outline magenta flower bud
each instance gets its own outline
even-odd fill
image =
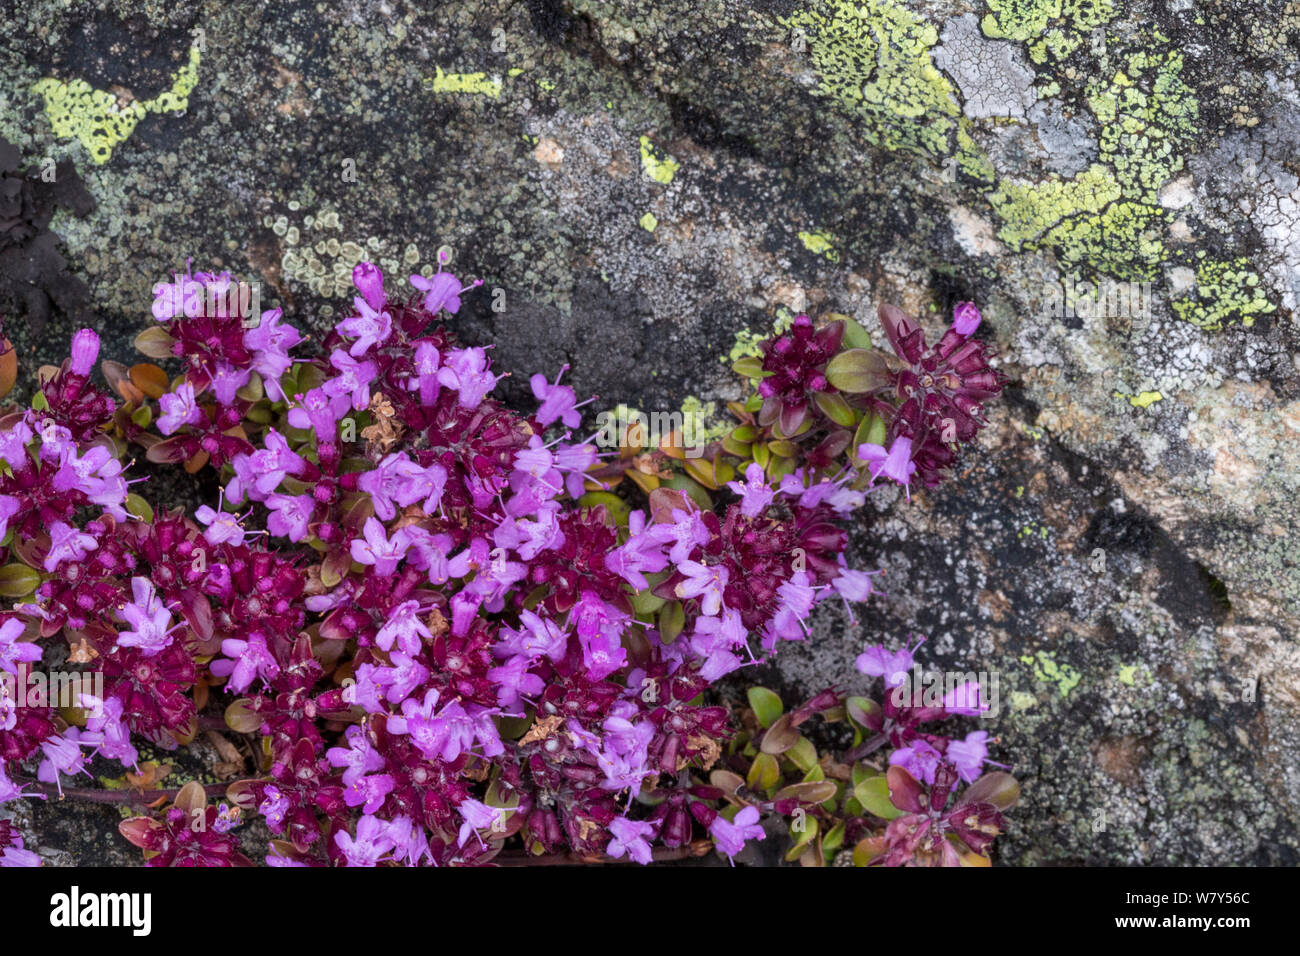
[[[661,838],[664,845],[668,847],[675,847],[683,845],[689,840],[691,832],[690,816],[685,808],[679,804],[670,807],[665,814],[661,830]]]
[[[74,335],[71,350],[71,370],[74,374],[84,377],[88,376],[95,365],[100,349],[100,337],[91,329],[82,329]]]
[[[974,333],[982,319],[979,309],[971,302],[959,302],[954,309],[954,318],[953,329],[962,336],[968,336]]]
[[[353,269],[353,282],[369,306],[376,311],[382,311],[385,301],[382,272],[370,262],[360,262]]]

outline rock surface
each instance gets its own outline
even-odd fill
[[[323,328],[349,299],[351,265],[371,257],[391,279],[431,266],[441,245],[485,285],[458,322],[465,338],[489,343],[517,389],[529,373],[572,363],[575,386],[650,411],[737,397],[729,362],[792,310],[849,313],[876,331],[875,305],[895,301],[938,330],[955,300],[978,301],[1013,385],[952,483],[907,502],[883,492],[854,532],[857,566],[884,567],[886,592],[855,624],[828,606],[807,645],[788,647],[764,678],[783,689],[866,688],[851,664],[862,643],[927,634],[926,664],[998,675],[997,753],[1026,783],[999,858],[1009,864],[1300,863],[1300,570],[1293,536],[1300,471],[1300,381],[1294,313],[1300,303],[1300,12],[1287,3],[878,0],[538,0],[147,3],[29,0],[0,26],[0,135],[19,146],[26,166],[71,159],[95,203],[54,217],[72,278],[85,283],[109,357],[124,358],[148,315],[153,283],[193,262],[257,279],[297,323]],[[114,812],[28,806],[52,861],[109,862],[136,857],[110,830]],[[40,328],[24,323],[26,304],[0,289],[25,375],[65,354],[73,320],[58,307]]]

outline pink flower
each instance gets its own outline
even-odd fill
[[[720,813],[709,826],[709,832],[713,836],[715,847],[730,859],[743,849],[746,841],[751,839],[758,840],[764,839],[765,835],[762,826],[758,823],[759,813],[757,807],[747,806],[740,810],[732,821],[728,821]]]
[[[606,855],[616,859],[625,855],[640,864],[647,865],[652,862],[652,850],[646,838],[654,835],[655,825],[648,821],[634,821],[624,817],[617,817],[609,823],[611,838],[605,850]]]

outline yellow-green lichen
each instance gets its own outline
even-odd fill
[[[839,262],[840,255],[834,246],[834,237],[823,231],[801,231],[797,235],[804,247],[816,255],[821,255],[831,262]]]
[[[801,10],[781,22],[784,27],[809,37],[811,56],[819,78],[817,94],[834,99],[841,108],[866,120],[864,133],[872,144],[937,158],[950,154],[952,137],[962,121],[954,88],[932,62],[930,52],[939,40],[935,27],[917,18],[906,7],[888,0],[869,0],[861,4],[843,0],[832,0],[813,9]]]
[[[1153,404],[1164,399],[1163,394],[1159,391],[1144,391],[1134,395],[1130,395],[1117,391],[1113,394],[1118,398],[1126,399],[1132,407],[1141,408],[1148,408]]]
[[[981,20],[981,29],[989,37],[1027,42],[1029,55],[1033,62],[1041,64],[1050,58],[1059,60],[1074,52],[1094,29],[1109,22],[1115,15],[1113,0],[989,0],[990,13]]]
[[[640,226],[647,231],[652,232],[657,228],[658,222],[657,217],[651,212],[647,212],[640,217],[639,222]]]
[[[435,77],[426,81],[435,93],[460,93],[486,95],[498,99],[501,93],[502,83],[499,77],[488,77],[485,72],[463,73],[445,73],[441,67],[435,67]]]
[[[65,82],[52,78],[41,79],[33,87],[33,91],[42,97],[46,115],[56,137],[78,140],[87,151],[93,163],[102,164],[109,160],[114,149],[129,137],[141,120],[151,113],[177,112],[187,109],[189,96],[197,84],[201,51],[195,46],[190,48],[189,61],[174,74],[170,88],[150,100],[135,100],[123,105],[113,93],[93,88],[85,80],[77,79]]]
[[[747,329],[742,329],[735,334],[735,339],[732,347],[727,355],[719,359],[728,364],[733,364],[743,358],[750,357],[762,357],[762,352],[758,344],[765,340],[766,336]]]
[[[650,179],[665,185],[671,183],[680,166],[676,161],[653,144],[648,136],[640,136],[640,153],[642,168]]]
[[[1066,697],[1080,682],[1081,676],[1077,670],[1068,664],[1058,664],[1053,655],[1046,651],[1040,651],[1035,655],[1025,655],[1020,658],[1021,662],[1032,667],[1034,677],[1041,682],[1056,684],[1061,697]]]
[[[1171,304],[1173,310],[1181,318],[1203,329],[1218,330],[1235,317],[1247,328],[1253,324],[1257,315],[1274,311],[1275,307],[1263,292],[1260,279],[1247,258],[1242,257],[1227,261],[1208,258],[1198,264],[1196,271],[1196,291],[1194,295],[1174,300]]]
[[[1183,168],[1182,153],[1195,131],[1198,104],[1190,88],[1180,79],[1184,59],[1175,51],[1151,49],[1127,55],[1123,68],[1089,87],[1087,103],[1100,125],[1099,160],[1070,179],[1055,177],[1031,185],[1004,181],[988,198],[1002,221],[998,236],[1017,250],[1046,248],[1054,251],[1064,264],[1127,280],[1149,281],[1157,277],[1167,256],[1164,235],[1170,215],[1158,205],[1157,191]]]

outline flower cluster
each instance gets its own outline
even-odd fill
[[[743,371],[757,382],[734,432],[689,462],[670,441],[646,450],[635,436],[613,453],[574,438],[583,405],[571,387],[537,374],[530,382],[539,407],[523,414],[499,402],[488,349],[464,345],[440,322],[471,288],[447,272],[411,277],[414,294],[391,299],[377,267],[357,265],[353,306],[310,358],[291,355],[305,340],[277,311],[241,315],[227,274],[188,273],[154,304],[155,324],[136,343],[151,358],[181,362],[172,377],[155,365],[101,366],[120,403],[90,382],[100,343],[87,329],[31,405],[0,420],[0,582],[22,600],[0,617],[0,671],[41,659],[53,639],[66,641],[69,660],[102,677],[102,697],[83,694],[74,708],[0,707],[0,801],[59,788],[97,756],[139,771],[138,739],[164,749],[188,745],[217,708],[229,732],[256,737],[254,774],[233,783],[221,808],[190,787],[167,809],[122,824],[152,865],[244,865],[234,829],[258,815],[272,834],[269,865],[449,865],[551,856],[639,861],[715,848],[730,859],[764,835],[760,813],[813,812],[825,795],[771,798],[704,779],[744,757],[744,742],[715,684],[805,638],[817,604],[868,600],[874,574],[848,566],[845,523],[881,479],[932,484],[982,422],[977,401],[997,395],[1003,382],[972,338],[979,313],[964,303],[951,330],[928,351],[914,322],[881,315],[903,369],[860,347],[841,351],[845,323],[815,327],[803,316]],[[945,809],[954,781],[977,779],[987,758],[982,734],[952,741],[916,729],[943,713],[888,703],[862,724],[893,748],[889,763],[931,794],[907,801],[910,823],[880,835],[894,863],[940,853],[952,832],[977,856],[991,818]],[[154,509],[130,488],[123,463],[135,445],[153,462],[218,473],[222,494],[192,514]],[[0,823],[0,862],[33,859]],[[193,293],[232,307],[181,314],[174,304]],[[858,830],[874,834],[887,819],[857,803]],[[801,715],[845,706],[833,692]]]

